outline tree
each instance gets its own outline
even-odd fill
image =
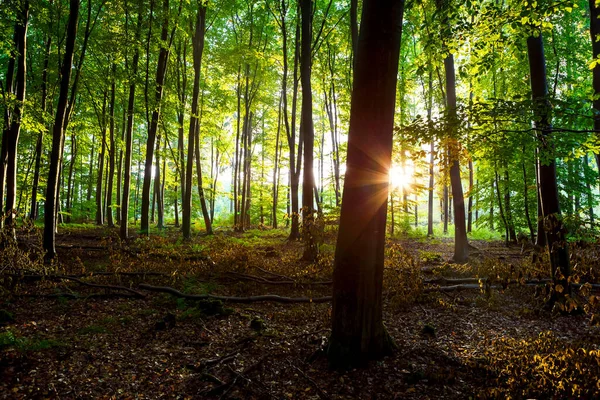
[[[60,167],[62,158],[63,148],[64,127],[67,116],[68,97],[74,54],[74,46],[77,33],[77,29],[79,10],[79,0],[70,0],[69,18],[67,28],[67,35],[65,41],[65,51],[61,71],[61,78],[59,96],[56,108],[56,115],[53,128],[52,147],[50,158],[49,176],[47,182],[44,222],[44,229],[43,246],[46,253],[46,259],[50,260],[54,258],[56,254],[55,245],[55,235],[56,227],[55,212],[57,205],[57,197]]]
[[[546,241],[550,254],[552,277],[568,291],[569,285],[567,281],[570,274],[568,247],[566,240],[566,230],[562,220],[559,200],[555,158],[552,147],[553,135],[550,114],[550,105],[547,98],[548,91],[544,50],[542,35],[538,30],[537,34],[527,37],[527,45],[529,60],[530,79],[535,118],[535,126],[538,131],[539,151],[539,194],[541,202],[541,212],[544,222]]]
[[[206,7],[201,0],[199,0],[195,28],[195,32],[193,36],[193,56],[194,78],[192,96],[192,101],[188,139],[188,149],[186,171],[186,182],[184,194],[183,213],[183,238],[189,240],[191,237],[192,195],[193,172],[195,151],[195,136],[199,130],[198,114],[199,108],[200,75],[201,69],[202,54],[204,49],[204,44],[206,24]],[[205,200],[202,197],[201,201]]]
[[[29,15],[29,0],[24,0],[20,7],[14,31],[14,49],[8,64],[6,91],[9,95],[13,94],[13,71],[16,61],[16,70],[14,100],[15,104],[11,108],[8,104],[5,108],[5,130],[3,134],[0,163],[0,212],[2,208],[5,192],[6,194],[6,223],[11,228],[15,223],[17,183],[17,150],[25,103],[26,86],[27,31]],[[1,218],[0,226],[5,222]],[[6,193],[4,190],[6,180]]]
[[[335,256],[333,296],[332,329],[328,352],[330,363],[335,366],[349,366],[363,363],[369,359],[379,357],[391,351],[395,345],[385,329],[382,319],[382,288],[389,171],[391,162],[395,96],[404,6],[404,1],[386,0],[364,0],[354,76],[351,107],[347,162],[340,223]]]
[[[160,145],[160,137],[157,142],[157,133],[165,80],[167,69],[170,45],[174,34],[174,29],[170,36],[170,41],[168,36],[169,16],[169,0],[163,0],[163,22],[161,30],[161,44],[156,73],[155,103],[153,109],[148,135],[146,150],[146,155],[142,193],[141,229],[142,233],[147,235],[149,231],[148,215],[150,199],[150,188],[152,177],[152,167],[155,147]],[[156,174],[156,181],[160,182],[160,174]],[[157,162],[156,169],[159,170],[160,166]],[[155,190],[155,196],[158,191]],[[160,218],[162,224],[162,215]]]
[[[143,2],[140,2],[134,40],[134,51],[129,72],[129,93],[127,109],[127,121],[125,137],[125,155],[123,167],[123,185],[120,215],[120,236],[123,241],[128,238],[128,226],[131,177],[131,171],[133,144],[133,128],[135,100],[136,83],[138,71],[139,59],[139,43],[141,34],[142,18]]]
[[[312,227],[314,224],[314,206],[313,194],[315,183],[313,167],[314,161],[314,127],[313,120],[311,74],[312,66],[312,0],[300,0],[301,18],[301,29],[302,33],[301,46],[300,70],[301,76],[302,93],[301,122],[300,128],[304,144],[304,166],[302,194],[303,226],[303,238],[305,242],[303,259],[310,261],[315,259],[318,252],[318,248],[312,235]]]
[[[589,0],[590,16],[590,31],[592,47],[593,59],[596,60],[600,59],[600,41],[598,40],[600,37],[600,5],[594,0]],[[593,90],[594,94],[593,107],[595,111],[594,114],[594,129],[596,136],[600,136],[600,65],[596,62],[593,66],[592,72],[593,76]],[[595,155],[597,165],[600,169],[600,154]]]

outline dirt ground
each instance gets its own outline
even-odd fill
[[[590,314],[568,315],[547,309],[535,286],[502,283],[546,276],[529,263],[530,252],[495,242],[471,242],[476,249],[468,265],[450,264],[452,242],[438,239],[390,239],[384,296],[384,321],[399,350],[365,368],[345,371],[330,371],[324,354],[330,329],[331,303],[286,304],[267,302],[244,303],[193,301],[139,289],[139,283],[172,287],[184,293],[235,296],[274,295],[317,298],[330,295],[334,232],[326,235],[322,258],[315,265],[299,262],[303,243],[287,243],[284,231],[218,232],[215,237],[196,236],[191,243],[182,243],[175,228],[159,236],[120,243],[116,232],[107,228],[81,227],[63,229],[57,237],[59,264],[50,268],[38,262],[39,233],[35,230],[19,234],[19,250],[32,264],[4,261],[0,305],[0,398],[29,399],[59,398],[63,399],[98,398],[141,399],[172,398],[193,399],[445,399],[525,397],[590,398],[600,396],[600,329],[590,324]],[[485,278],[497,284],[461,291],[437,291],[437,286],[423,283],[440,276]]]

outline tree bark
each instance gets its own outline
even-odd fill
[[[318,247],[313,236],[314,216],[314,205],[313,194],[315,183],[313,167],[314,165],[314,129],[312,103],[312,90],[311,81],[312,59],[312,0],[300,0],[302,34],[301,45],[301,58],[300,62],[301,68],[302,99],[301,114],[301,122],[300,129],[303,135],[304,151],[303,159],[304,163],[302,194],[303,237],[304,245],[303,259],[309,261],[314,261],[318,253]]]
[[[128,239],[129,206],[130,200],[131,171],[133,144],[133,126],[135,101],[136,81],[138,72],[139,56],[139,44],[141,33],[143,4],[141,1],[140,3],[134,42],[135,47],[131,67],[129,78],[129,94],[127,110],[127,123],[125,136],[125,155],[123,169],[123,187],[122,191],[120,236],[122,240]]]
[[[107,216],[107,222],[109,227],[114,227],[113,213],[112,204],[113,198],[112,196],[114,179],[116,151],[115,142],[115,107],[116,85],[116,64],[113,62],[112,69],[112,77],[109,110],[109,159],[108,180],[106,192]]]
[[[164,91],[164,86],[168,62],[169,50],[167,42],[168,41],[169,9],[169,0],[163,0],[163,19],[160,42],[161,44],[157,66],[155,84],[155,102],[152,113],[148,134],[148,138],[146,146],[146,154],[144,176],[142,191],[141,206],[141,233],[145,235],[149,234],[148,212],[150,200],[150,188],[152,180],[152,167],[154,155],[154,149],[160,147],[160,138],[157,143],[158,124],[160,116],[162,99]],[[155,174],[155,180],[160,182],[160,173]],[[160,202],[160,197],[156,191],[156,187],[161,185],[155,185],[155,195]],[[156,164],[156,171],[160,171],[160,165]],[[159,162],[157,154],[157,162]]]
[[[56,224],[55,215],[59,175],[63,149],[64,124],[66,117],[69,88],[74,52],[74,48],[77,31],[79,8],[79,0],[70,0],[70,7],[65,49],[63,63],[61,69],[61,80],[52,140],[52,149],[50,157],[49,174],[47,182],[44,222],[44,228],[43,247],[46,253],[45,257],[48,262],[56,256],[55,244],[55,236]]]
[[[527,39],[532,95],[536,117],[535,126],[538,130],[539,152],[540,161],[539,166],[539,190],[542,207],[542,214],[544,222],[547,245],[549,249],[552,275],[556,282],[560,283],[568,293],[567,280],[570,274],[568,247],[566,240],[566,228],[562,221],[559,200],[556,170],[556,164],[553,152],[552,135],[552,128],[550,120],[550,105],[547,98],[548,94],[544,51],[541,33],[536,36],[531,36]],[[556,274],[557,270],[561,274]]]
[[[18,12],[18,19],[15,25],[14,45],[16,54],[15,53],[9,62],[9,69],[14,62],[15,55],[16,57],[15,100],[15,104],[9,112],[9,105],[6,111],[8,116],[9,127],[4,133],[5,139],[3,136],[2,146],[6,145],[6,149],[2,148],[2,171],[6,170],[6,178],[2,175],[0,182],[0,199],[4,197],[4,184],[6,179],[6,199],[5,209],[6,223],[9,228],[13,228],[15,223],[16,215],[17,167],[17,152],[22,120],[25,106],[26,86],[27,76],[26,78],[27,38],[27,33],[29,14],[29,0],[24,0]],[[1,205],[3,200],[0,200],[0,211],[2,210]],[[13,92],[7,86],[7,92]],[[12,80],[7,79],[7,83]]]
[[[185,193],[183,208],[183,238],[187,240],[191,239],[191,226],[193,167],[194,157],[195,152],[194,148],[196,131],[198,130],[198,110],[200,83],[200,76],[202,55],[204,47],[206,16],[206,6],[199,0],[195,29],[195,33],[193,36],[193,57],[194,77],[192,97],[192,106],[190,116],[190,121],[188,139],[188,148]]]
[[[378,358],[390,352],[395,346],[382,322],[382,289],[389,172],[391,161],[395,98],[404,1],[385,0],[381,1],[365,0],[363,4],[362,21],[358,43],[351,108],[346,177],[344,186],[340,225],[335,256],[332,322],[332,332],[328,352],[330,364],[335,367],[347,368],[365,363],[369,359]]]

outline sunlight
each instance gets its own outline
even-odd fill
[[[412,166],[408,165],[404,167],[397,165],[392,167],[389,172],[390,183],[394,189],[401,188],[409,188],[413,179],[413,175]]]

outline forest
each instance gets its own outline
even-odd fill
[[[3,117],[0,156],[0,391],[2,398],[360,399],[493,398],[599,398],[600,386],[600,0],[6,0],[0,2],[0,111]]]

